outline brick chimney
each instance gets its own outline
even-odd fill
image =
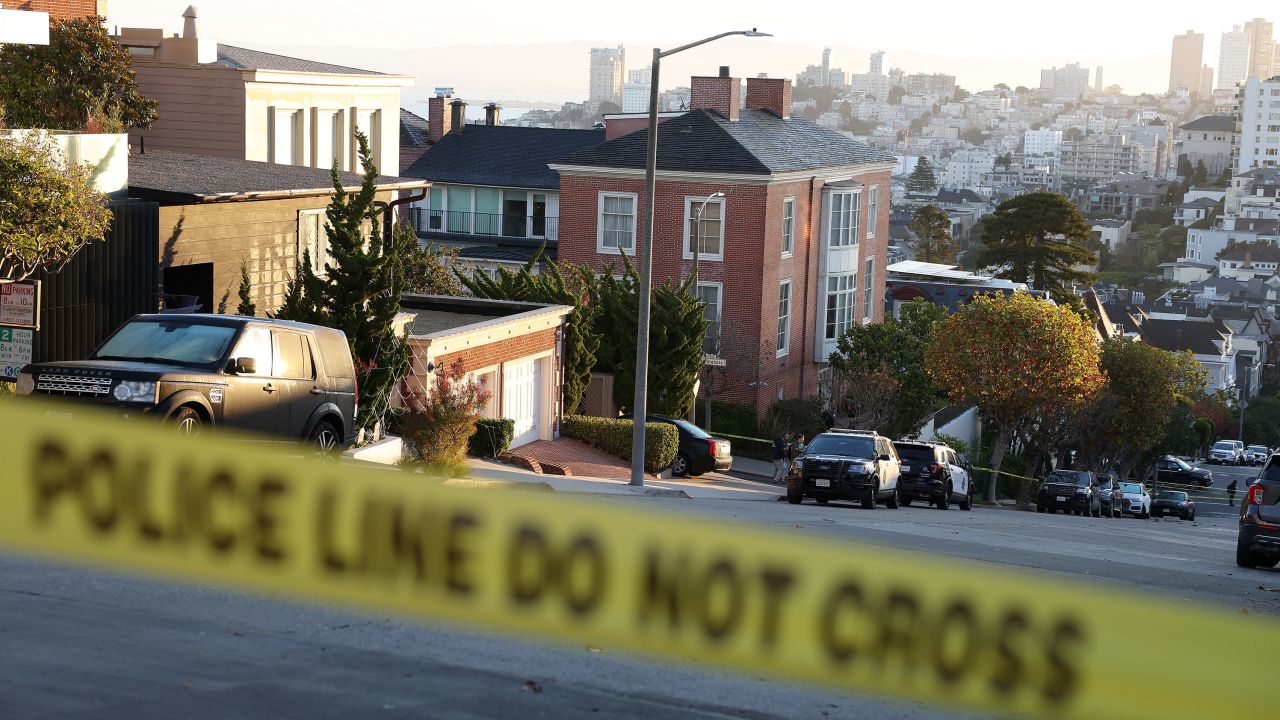
[[[438,141],[451,131],[451,120],[448,107],[450,95],[446,93],[438,93],[429,99],[428,106],[428,139],[433,143]]]
[[[467,102],[459,98],[453,100],[450,104],[450,109],[451,115],[449,133],[461,133],[465,124]]]
[[[488,126],[495,126],[500,124],[500,116],[501,106],[493,102],[491,102],[485,105],[485,124]]]
[[[792,93],[792,84],[790,79],[779,79],[758,77],[747,79],[747,88],[746,107],[750,109],[760,109],[770,111],[784,119],[789,118],[791,113]]]
[[[741,93],[741,79],[730,77],[729,66],[721,66],[719,75],[715,77],[695,76],[691,78],[690,92],[691,96],[689,110],[701,109],[714,111],[731,121],[739,120]]]

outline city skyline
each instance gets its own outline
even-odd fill
[[[556,24],[546,24],[532,7],[498,2],[480,25],[466,9],[446,6],[433,11],[427,28],[450,28],[448,33],[423,31],[424,23],[402,22],[378,27],[378,39],[365,41],[349,25],[333,26],[321,0],[304,3],[286,0],[268,5],[246,0],[223,0],[200,9],[202,35],[225,43],[414,75],[420,87],[447,85],[466,92],[553,102],[586,99],[589,48],[625,46],[630,66],[646,64],[651,47],[676,44],[737,25],[756,26],[775,35],[772,39],[730,41],[664,62],[663,88],[685,84],[691,74],[713,74],[719,65],[730,65],[737,76],[791,77],[820,58],[823,47],[832,47],[832,63],[851,73],[866,73],[872,51],[886,51],[886,68],[954,74],[965,89],[982,90],[998,82],[1035,87],[1042,69],[1073,62],[1106,69],[1106,83],[1120,85],[1127,93],[1162,92],[1167,88],[1171,37],[1191,29],[1204,34],[1204,63],[1216,66],[1221,33],[1253,17],[1266,17],[1270,4],[1251,0],[1225,11],[1179,2],[1156,22],[1139,8],[1092,2],[1079,4],[1071,16],[1055,17],[1054,33],[1033,32],[1024,6],[1000,1],[979,17],[964,8],[926,3],[930,24],[905,23],[890,8],[833,9],[819,25],[757,1],[736,5],[737,24],[722,12],[680,7],[681,29],[676,32],[661,7],[649,17],[631,17],[618,29],[600,19],[598,7],[575,1],[558,6]],[[176,33],[186,4],[170,0],[116,0],[108,4],[108,26],[157,27]],[[414,5],[404,0],[374,0],[363,7],[401,17],[413,17]],[[839,28],[875,28],[874,32],[842,32]],[[1096,20],[1105,10],[1107,23]]]

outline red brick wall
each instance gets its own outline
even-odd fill
[[[769,109],[784,118],[790,117],[792,98],[792,85],[790,79],[760,78],[747,78],[746,105],[747,109]]]
[[[0,8],[11,10],[22,10],[48,13],[51,20],[57,20],[98,15],[99,0],[0,0]],[[105,15],[105,2],[103,10]]]
[[[818,336],[817,311],[825,302],[825,288],[818,283],[823,181],[806,181],[753,185],[659,181],[655,220],[654,282],[681,280],[692,272],[692,261],[682,259],[686,197],[704,197],[717,191],[726,193],[725,260],[700,263],[700,280],[723,283],[726,353],[730,388],[716,399],[755,405],[760,413],[767,411],[782,387],[785,398],[809,397],[817,393],[817,366],[813,359]],[[561,187],[559,260],[589,265],[598,270],[621,263],[616,255],[596,253],[599,192],[635,192],[637,196],[636,245],[643,251],[643,179],[590,177],[562,175]],[[866,239],[868,200],[864,191],[862,204],[860,259],[876,256],[875,279],[872,295],[874,321],[882,321],[890,196],[889,171],[860,175],[857,180],[880,188],[876,238]],[[790,343],[788,353],[779,359],[776,352],[779,282],[792,278]],[[796,226],[792,257],[781,256],[783,199],[796,198]],[[856,319],[863,316],[864,276],[860,264],[855,301]],[[747,386],[755,380],[766,384],[755,388]]]
[[[739,118],[741,94],[741,82],[740,78],[695,76],[691,78],[689,109],[694,110],[703,109],[716,111],[725,118],[735,121]]]

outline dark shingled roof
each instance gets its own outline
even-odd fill
[[[1235,117],[1228,115],[1210,115],[1208,116],[1203,116],[1181,126],[1179,128],[1183,130],[1202,131],[1235,131]]]
[[[365,75],[382,75],[386,73],[302,59],[222,44],[217,45],[217,63],[235,69],[264,70],[332,74]]]
[[[1243,261],[1248,253],[1251,260],[1257,262],[1280,262],[1280,247],[1267,243],[1254,243],[1246,245],[1240,245],[1222,254],[1219,259],[1222,260]]]
[[[431,144],[428,138],[429,128],[428,120],[408,110],[400,108],[400,142],[402,147],[406,145],[417,147],[426,146]]]
[[[131,196],[167,201],[194,202],[228,199],[241,195],[289,191],[301,194],[325,194],[334,192],[330,171],[323,169],[173,152],[152,149],[143,154],[132,154],[129,158],[129,191]],[[413,179],[380,175],[375,179],[378,186],[422,185]],[[354,188],[362,185],[361,175],[340,171],[339,176],[344,187]]]
[[[895,162],[893,154],[870,148],[843,135],[798,117],[785,119],[765,110],[742,110],[738,121],[732,122],[711,110],[693,110],[659,125],[658,169],[672,171],[766,174],[870,163]],[[563,157],[559,162],[566,165],[623,168],[644,168],[648,133],[645,129]]]
[[[1140,331],[1143,341],[1162,349],[1173,351],[1189,350],[1196,354],[1217,355],[1222,352],[1213,342],[1225,340],[1230,330],[1217,322],[1198,320],[1181,320],[1144,318]]]
[[[1201,208],[1210,209],[1216,207],[1219,202],[1208,197],[1202,197],[1194,200],[1182,203],[1178,207],[1180,208],[1192,208],[1190,209]]]
[[[604,130],[580,130],[468,124],[459,131],[451,132],[438,141],[413,164],[400,173],[407,177],[427,179],[433,182],[506,187],[555,189],[560,187],[560,175],[547,166],[564,155],[603,143]]]

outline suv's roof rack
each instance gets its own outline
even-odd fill
[[[874,436],[878,434],[876,431],[847,429],[841,428],[831,428],[826,431],[827,433],[846,434],[855,435]]]

